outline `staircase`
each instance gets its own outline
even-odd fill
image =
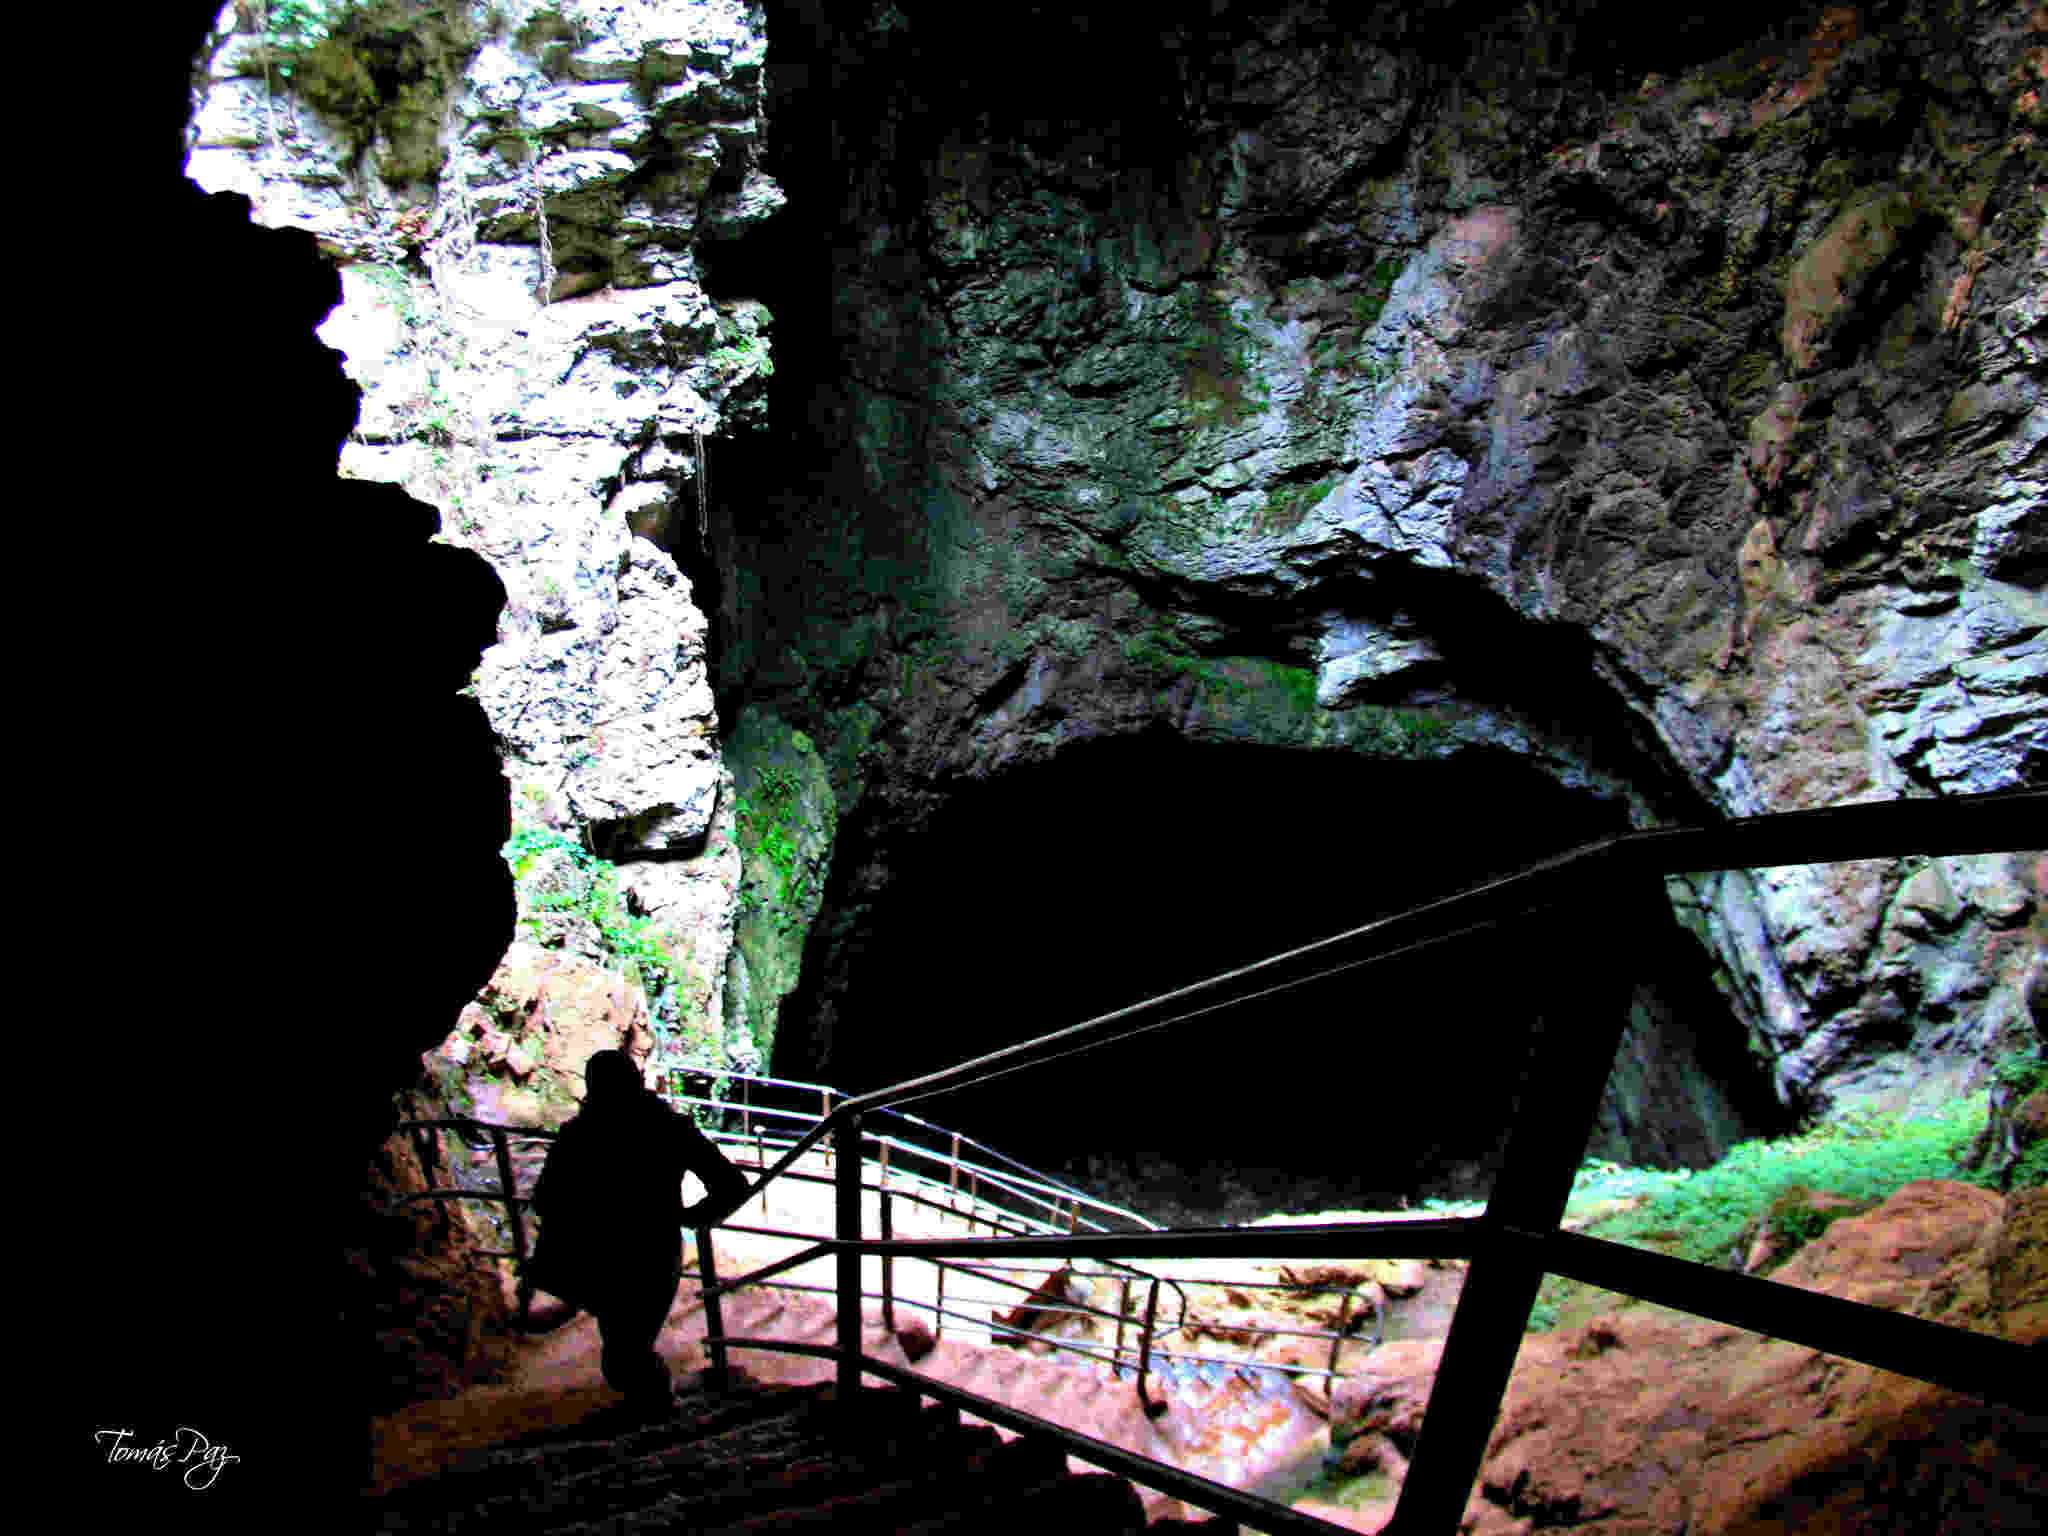
[[[937,1536],[988,1530],[1032,1529],[1063,1536],[1235,1529],[1223,1520],[1146,1522],[1133,1485],[1110,1473],[1072,1474],[1064,1450],[1048,1438],[1029,1436],[1003,1441],[992,1427],[963,1425],[958,1412],[894,1388],[863,1389],[851,1427],[837,1410],[832,1384],[772,1387],[738,1382],[723,1394],[700,1381],[681,1391],[675,1416],[652,1422],[612,1410],[481,1453],[468,1465],[366,1501],[369,1529],[380,1532],[490,1532],[494,1536],[610,1536],[671,1531],[716,1536],[826,1530],[838,1535]]]

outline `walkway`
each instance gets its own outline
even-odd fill
[[[1243,1487],[1327,1445],[1327,1430],[1290,1390],[1258,1389],[1232,1375],[1217,1382],[1152,1380],[1151,1393],[1170,1405],[1156,1420],[1141,1411],[1134,1386],[1073,1355],[1047,1356],[987,1343],[987,1331],[949,1317],[933,1350],[914,1363],[883,1325],[879,1302],[864,1307],[864,1348],[878,1356],[1123,1447]],[[559,1432],[618,1401],[602,1380],[596,1323],[581,1314],[551,1334],[516,1339],[514,1362],[503,1383],[471,1388],[453,1399],[413,1404],[373,1423],[373,1492],[387,1489],[456,1464],[469,1454],[538,1433]],[[725,1300],[725,1332],[824,1345],[836,1343],[832,1261],[823,1257],[784,1275],[790,1281],[822,1287],[827,1295],[755,1288]],[[735,1214],[734,1224],[816,1232],[831,1230],[831,1187],[784,1178]],[[686,1275],[657,1346],[679,1384],[709,1366],[704,1314],[692,1272]],[[760,1383],[789,1386],[824,1383],[833,1373],[825,1362],[792,1355],[734,1349],[733,1364]],[[799,1241],[719,1229],[714,1240],[720,1275],[729,1278],[797,1250]],[[1019,1294],[953,1271],[947,1277],[946,1307],[976,1320],[1017,1304]],[[897,1326],[932,1316],[913,1302],[936,1302],[933,1265],[899,1261],[894,1272]],[[967,1223],[898,1201],[899,1236],[959,1236]],[[1199,1513],[1152,1493],[1144,1498],[1148,1518]],[[880,1259],[869,1259],[863,1289],[880,1293]],[[877,1195],[868,1196],[863,1229],[878,1230]]]

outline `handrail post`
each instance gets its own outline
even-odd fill
[[[501,1189],[508,1218],[515,1262],[517,1305],[520,1324],[524,1325],[530,1317],[532,1286],[527,1278],[527,1250],[520,1204],[517,1195],[507,1136],[503,1127],[494,1124],[490,1126]]]
[[[1157,1418],[1166,1411],[1168,1405],[1164,1393],[1156,1404],[1148,1398],[1145,1385],[1150,1366],[1159,1284],[1158,1277],[1153,1277],[1149,1291],[1146,1316],[1141,1338],[1141,1350],[1136,1387],[1138,1402],[1148,1418]]]
[[[1129,1308],[1130,1276],[1126,1274],[1120,1278],[1120,1285],[1116,1340],[1113,1351],[1112,1367],[1117,1379],[1121,1380],[1121,1358],[1126,1332],[1126,1321]]]
[[[1606,890],[1598,934],[1570,922],[1570,908],[1555,908],[1523,926],[1513,973],[1551,979],[1537,997],[1522,1076],[1482,1222],[1486,1240],[1470,1265],[1449,1329],[1422,1430],[1401,1490],[1393,1525],[1401,1531],[1455,1530],[1477,1479],[1544,1273],[1538,1254],[1544,1236],[1557,1231],[1629,1018],[1641,919],[1661,904],[1662,892],[1638,889],[1635,880],[1617,880]]]
[[[757,1162],[756,1167],[757,1177],[765,1175],[769,1165],[765,1153],[764,1137],[761,1122],[755,1122],[753,1129],[753,1134],[756,1145]],[[765,1222],[770,1219],[769,1207],[765,1183],[759,1193],[761,1219]]]
[[[881,1292],[884,1326],[892,1336],[897,1332],[893,1302],[893,1255],[884,1254],[881,1261]],[[885,1243],[893,1239],[892,1205],[893,1197],[887,1186],[885,1173],[879,1196],[880,1236]]]
[[[1334,1400],[1334,1381],[1353,1292],[1346,1287],[1341,1301],[1335,1333],[1332,1338],[1329,1359],[1325,1374],[1325,1398]]]
[[[508,1215],[516,1263],[523,1275],[527,1256],[522,1220],[507,1136],[503,1126],[490,1125],[501,1189]]]
[[[854,1113],[844,1120],[834,1136],[835,1166],[835,1236],[841,1245],[837,1253],[837,1398],[845,1423],[851,1428],[861,1373],[861,1255],[853,1245],[861,1240],[861,1171],[860,1116]]]
[[[935,1342],[942,1337],[945,1309],[945,1278],[948,1267],[946,1261],[933,1261],[936,1274],[936,1297],[932,1328]]]
[[[724,1340],[725,1333],[715,1254],[709,1228],[698,1227],[695,1234],[701,1285],[700,1290],[706,1317],[707,1342],[714,1388],[722,1393],[730,1389],[730,1380],[728,1352]]]

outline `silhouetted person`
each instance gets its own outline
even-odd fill
[[[533,1204],[541,1219],[541,1250],[532,1282],[593,1314],[601,1332],[603,1378],[637,1407],[658,1411],[672,1405],[670,1377],[654,1346],[681,1279],[681,1227],[717,1224],[737,1208],[747,1190],[747,1180],[690,1121],[645,1088],[631,1058],[621,1050],[594,1053],[585,1066],[586,1095],[580,1112],[562,1127],[534,1189]],[[680,1197],[684,1172],[695,1172],[707,1187],[707,1199],[686,1207]]]

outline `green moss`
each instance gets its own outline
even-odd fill
[[[1298,527],[1320,503],[1336,489],[1340,481],[1335,477],[1309,484],[1284,484],[1273,489],[1255,520],[1254,526],[1260,532],[1286,532]]]
[[[744,978],[744,987],[727,986],[728,1023],[745,1028],[765,1060],[771,1058],[780,1004],[798,984],[804,941],[821,905],[822,887],[839,816],[832,767],[819,755],[811,738],[768,710],[751,705],[740,713],[727,735],[724,757],[734,777],[733,828],[743,864],[735,929],[736,972]],[[854,774],[874,715],[832,719],[835,753],[843,753],[841,772]]]
[[[1363,706],[1347,713],[1348,733],[1353,745],[1377,755],[1405,758],[1434,757],[1453,737],[1451,722],[1430,711],[1396,707]]]
[[[1406,264],[1397,257],[1388,257],[1379,262],[1366,276],[1359,291],[1353,296],[1352,313],[1354,322],[1362,333],[1368,331],[1376,324],[1390,299],[1392,290]]]
[[[293,92],[321,118],[342,130],[358,159],[381,138],[378,172],[391,184],[438,180],[443,159],[439,138],[448,103],[484,34],[465,0],[299,0],[296,4],[273,3],[267,40],[269,61],[290,81]]]
[[[1745,1237],[1762,1220],[1772,1220],[1784,1260],[1836,1221],[1873,1208],[1909,1182],[1943,1178],[1987,1187],[1997,1175],[1964,1166],[1971,1146],[1985,1127],[1989,1095],[1979,1094],[1932,1116],[1912,1118],[1865,1112],[1847,1115],[1790,1138],[1742,1143],[1711,1169],[1667,1171],[1624,1168],[1610,1162],[1587,1163],[1574,1184],[1572,1203],[1616,1197],[1645,1197],[1638,1207],[1588,1229],[1600,1237],[1696,1262],[1735,1268],[1747,1259]],[[1532,1327],[1569,1327],[1615,1304],[1611,1294],[1552,1275],[1544,1281]],[[1815,1210],[1810,1202],[1816,1190],[1857,1202],[1846,1211]],[[2017,1074],[2041,1070],[2038,1061],[2011,1060],[2009,1069]]]
[[[1181,382],[1194,423],[1201,427],[1243,420],[1269,402],[1255,375],[1256,350],[1251,332],[1235,319],[1221,293],[1199,289],[1181,306],[1179,360]]]
[[[568,916],[589,924],[595,930],[609,963],[642,988],[659,1013],[666,993],[672,1010],[681,1010],[690,972],[673,936],[651,919],[633,914],[626,906],[617,865],[595,856],[579,843],[540,823],[520,820],[500,853],[513,873],[521,935],[543,945],[561,943],[560,929],[548,921],[551,916]],[[685,1023],[679,1011],[668,1023],[679,1028]]]
[[[1263,738],[1300,739],[1304,724],[1317,713],[1315,674],[1308,669],[1257,657],[1202,658],[1186,653],[1165,630],[1155,629],[1123,641],[1124,656],[1134,669],[1152,674],[1163,688],[1191,681],[1197,689],[1196,707]]]
[[[2007,1091],[2012,1101],[2017,1103],[2048,1086],[2048,1058],[2039,1047],[2015,1051],[2002,1056],[1993,1063],[1992,1071]]]
[[[1317,707],[1315,674],[1307,668],[1266,661],[1253,663],[1264,673],[1265,690],[1281,699],[1289,713],[1302,714],[1314,711]]]
[[[771,376],[774,370],[768,339],[757,334],[744,334],[736,343],[714,349],[707,357],[709,364],[716,369],[731,375],[730,383],[734,385],[755,374],[765,377]]]
[[[1176,648],[1170,635],[1164,629],[1154,628],[1136,636],[1123,637],[1122,646],[1127,662],[1135,669],[1173,678],[1181,676],[1205,676],[1208,671],[1208,664]]]

